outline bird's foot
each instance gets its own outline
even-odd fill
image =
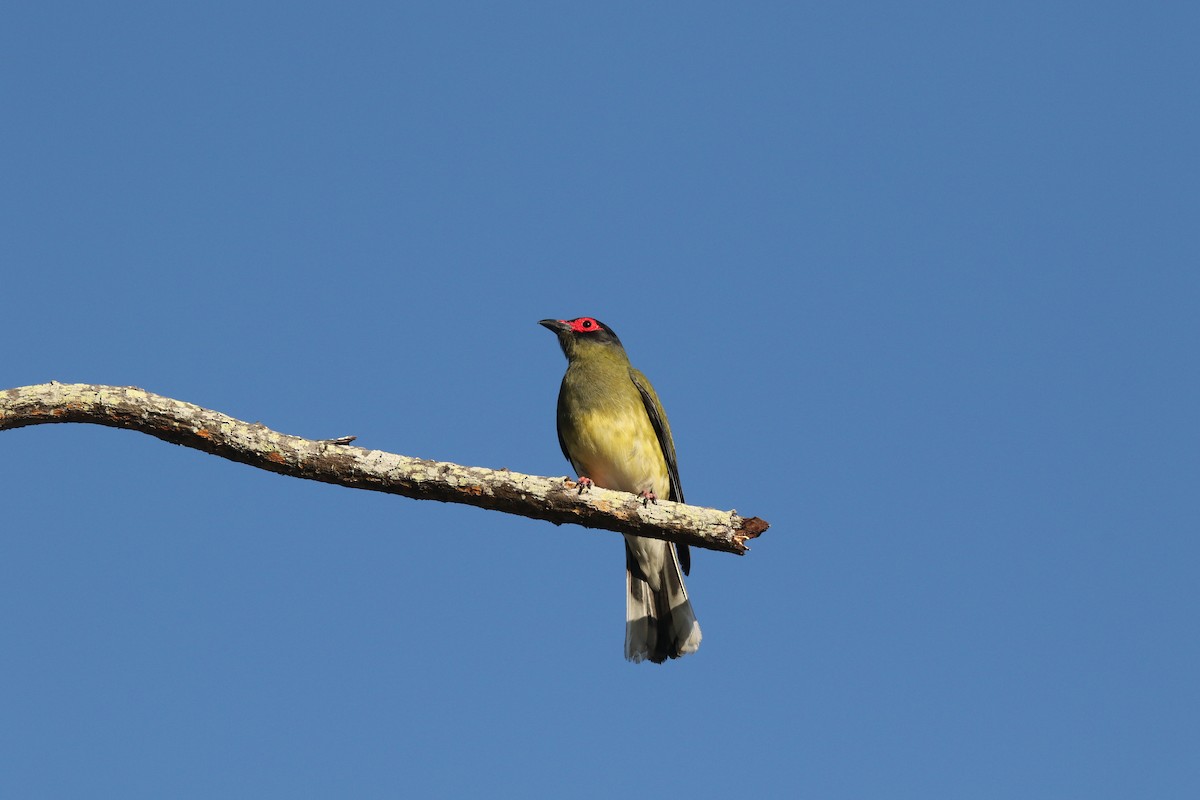
[[[649,503],[657,504],[657,496],[652,490],[643,490],[639,495],[642,500],[644,508]]]
[[[593,480],[585,476],[579,476],[576,482],[578,487],[578,493],[582,494],[589,490],[594,484]]]

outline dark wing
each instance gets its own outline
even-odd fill
[[[563,395],[564,391],[561,386],[557,403],[556,422],[556,429],[560,448],[564,456],[574,469],[574,463],[569,453],[562,433],[564,413],[563,400]]]
[[[630,367],[630,377],[639,392],[664,456],[668,469],[670,479],[671,495],[668,499],[681,503],[685,502],[680,482],[673,440],[665,412],[653,388],[645,375],[635,368]],[[677,548],[681,566],[685,575],[690,573],[690,553],[687,545],[679,544]]]

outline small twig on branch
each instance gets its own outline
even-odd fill
[[[757,517],[744,518],[732,512],[662,501],[645,507],[636,495],[596,488],[580,495],[572,481],[421,459],[347,445],[355,436],[318,441],[279,433],[257,423],[248,423],[199,406],[146,392],[136,387],[53,383],[0,390],[0,431],[39,424],[68,422],[89,423],[134,430],[174,443],[281,474],[355,488],[392,493],[412,498],[461,503],[561,524],[568,523],[684,543],[709,549],[741,554],[747,551],[746,541],[761,534],[769,525]]]

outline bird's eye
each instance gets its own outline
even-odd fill
[[[582,327],[585,329],[589,329],[593,327],[594,323],[590,320],[586,320],[582,322]]]

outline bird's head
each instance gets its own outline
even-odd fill
[[[554,332],[557,336],[564,353],[570,359],[584,352],[596,352],[595,348],[609,349],[613,348],[623,354],[623,348],[617,335],[606,325],[591,317],[580,317],[569,320],[543,319],[538,323]]]

